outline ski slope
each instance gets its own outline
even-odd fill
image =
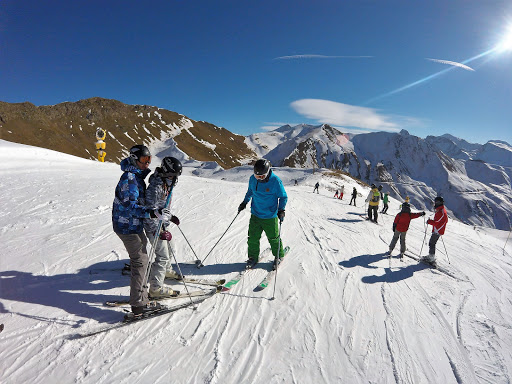
[[[198,305],[197,310],[187,309],[85,339],[70,339],[75,333],[91,331],[123,318],[123,309],[103,307],[103,301],[128,297],[130,279],[119,272],[129,257],[111,227],[111,208],[114,190],[121,173],[118,165],[90,161],[43,149],[0,141],[0,243],[3,247],[0,262],[0,322],[6,326],[0,334],[0,383],[431,383],[511,383],[512,372],[512,238],[504,248],[508,232],[466,226],[450,219],[444,241],[451,264],[447,259],[442,241],[438,242],[438,258],[442,271],[433,270],[411,258],[389,260],[383,257],[392,236],[391,225],[400,202],[391,201],[388,215],[379,215],[379,226],[361,218],[366,190],[346,179],[344,200],[333,199],[333,179],[302,170],[274,169],[283,180],[289,197],[282,229],[283,244],[292,247],[275,280],[275,297],[273,301],[274,282],[262,292],[253,291],[266,273],[260,268],[250,272],[229,292],[218,294]],[[181,219],[180,227],[200,258],[207,254],[234,218],[246,191],[250,167],[243,167],[207,178],[181,175],[173,197],[173,213]],[[241,213],[200,270],[181,263],[182,272],[191,277],[230,279],[244,266],[249,212],[249,208]],[[424,218],[413,219],[406,239],[410,256],[419,254],[425,234]],[[179,263],[196,259],[179,230],[174,228]],[[353,185],[362,193],[355,208],[348,204]],[[312,193],[316,180],[321,182],[320,194]],[[269,246],[263,237],[262,250]],[[178,282],[174,288],[185,290]],[[190,284],[190,290],[201,288]]]

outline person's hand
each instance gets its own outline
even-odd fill
[[[180,221],[178,217],[174,215],[172,215],[172,218],[171,216],[170,221],[176,225],[180,225]]]
[[[172,238],[172,234],[168,231],[162,231],[159,237],[162,240],[170,241]]]
[[[243,201],[239,206],[238,208],[238,212],[240,212],[246,208],[247,202]]]
[[[172,216],[169,209],[167,208],[162,208],[160,209],[155,209],[153,212],[154,216],[161,221],[165,223],[168,223],[171,219]]]
[[[423,211],[421,212],[421,216],[425,216],[426,213]]]
[[[283,222],[285,215],[285,210],[279,210],[277,214],[278,219],[279,217],[280,222]]]

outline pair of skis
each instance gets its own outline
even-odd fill
[[[273,268],[273,260],[269,270],[267,267],[267,273],[263,279],[254,290],[255,292],[264,290],[270,283],[274,278],[277,270]],[[235,285],[239,283],[242,278],[246,275],[246,273],[256,268],[254,266],[251,268],[242,270],[232,279],[225,284],[222,288],[222,292],[228,291]],[[290,247],[284,247],[284,257],[289,253]],[[262,253],[262,257],[259,258],[263,260],[266,258],[266,253],[268,250],[265,251],[265,257]]]

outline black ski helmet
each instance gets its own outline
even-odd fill
[[[403,203],[401,208],[401,212],[408,213],[412,212],[411,211],[411,209],[410,204],[405,202],[406,203]]]
[[[254,174],[259,176],[268,174],[270,167],[271,166],[269,161],[265,159],[258,159],[254,165]]]
[[[434,205],[437,206],[443,205],[444,204],[444,200],[442,196],[437,196],[434,201]]]
[[[177,159],[173,157],[165,157],[162,161],[161,166],[163,173],[165,177],[177,177],[181,175],[182,173],[182,166],[181,162]]]
[[[135,159],[133,160],[138,160],[143,156],[151,156],[151,154],[149,150],[146,146],[142,145],[136,145],[131,148],[130,149],[130,158]]]

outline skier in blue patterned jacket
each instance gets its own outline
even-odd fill
[[[130,305],[135,316],[142,316],[145,311],[158,308],[159,303],[149,303],[147,288],[145,284],[148,263],[147,240],[143,227],[143,218],[156,217],[165,222],[169,222],[171,216],[169,210],[159,209],[152,210],[146,207],[145,202],[146,185],[144,179],[150,173],[149,166],[151,162],[151,154],[148,148],[143,145],[136,145],[130,149],[130,156],[121,162],[121,169],[123,173],[116,187],[112,213],[113,229],[124,245],[129,255],[131,268],[130,297]]]

